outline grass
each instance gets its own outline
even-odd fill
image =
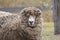
[[[45,22],[43,26],[42,34],[43,36],[43,40],[48,40],[50,38],[48,36],[54,33],[54,23],[52,22]]]
[[[35,6],[48,5],[52,5],[52,0],[0,0],[0,8],[3,7],[14,7],[27,6]]]
[[[43,36],[47,36],[54,33],[54,23],[52,22],[45,22],[43,28],[42,34]]]
[[[60,35],[54,35],[54,23],[52,22],[45,22],[43,28],[42,35],[43,35],[42,39],[45,40],[60,40]]]

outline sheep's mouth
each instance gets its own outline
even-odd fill
[[[30,26],[31,28],[35,28],[35,26]]]

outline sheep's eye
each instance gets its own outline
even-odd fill
[[[38,13],[37,12],[36,17],[38,17],[42,14],[40,13]]]
[[[29,16],[30,14],[28,12],[26,16]]]
[[[38,13],[38,15],[41,15],[41,13]]]
[[[25,13],[27,14],[24,14],[25,17],[29,17],[29,14]]]

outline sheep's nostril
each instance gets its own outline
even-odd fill
[[[32,22],[34,21],[30,21],[30,24],[34,23]]]

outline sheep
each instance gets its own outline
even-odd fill
[[[0,40],[41,40],[42,38],[42,34],[41,36],[42,32],[42,17],[41,13],[42,15],[41,10],[37,9],[39,8],[31,7],[27,7],[29,8],[24,8],[24,9],[20,11],[19,15],[15,14],[13,14],[9,13],[9,14],[5,16],[4,14],[4,16],[0,16]]]
[[[24,8],[20,13],[22,17],[21,18],[21,25],[20,25],[22,29],[24,32],[23,34],[25,39],[28,40],[41,40],[42,38],[42,29],[43,23],[41,22],[43,22],[42,18],[42,14],[41,10],[35,7],[27,7],[29,8]]]
[[[16,14],[14,14],[7,12],[0,12],[0,40],[19,40],[21,39],[16,39],[16,37],[20,36],[18,35],[17,34],[17,30],[16,32],[17,27],[21,24],[19,24],[20,18],[18,17],[21,17]]]

